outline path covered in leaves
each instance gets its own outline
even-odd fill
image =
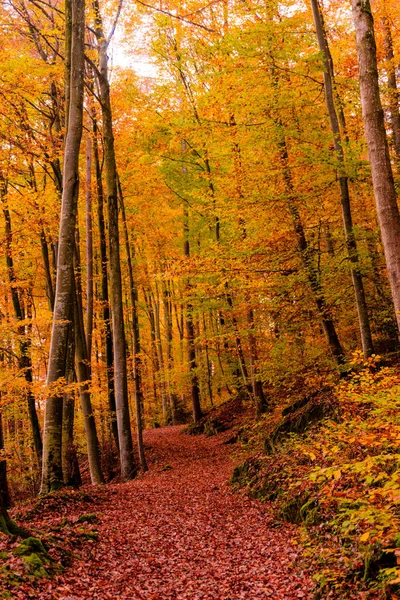
[[[42,585],[37,597],[44,599],[74,600],[83,598],[89,600],[121,599],[142,600],[252,600],[265,599],[284,600],[311,599],[312,583],[298,565],[299,551],[292,541],[293,529],[289,526],[276,528],[265,506],[242,495],[233,493],[227,483],[234,466],[229,457],[232,447],[222,444],[221,439],[185,435],[178,426],[145,432],[145,438],[151,470],[134,482],[105,487],[101,504],[92,508],[99,517],[97,542],[85,544],[79,552],[80,557],[59,577]]]

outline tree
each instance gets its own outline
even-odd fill
[[[110,298],[111,304],[112,326],[114,361],[114,383],[120,459],[122,480],[132,479],[136,474],[136,467],[134,457],[129,412],[126,349],[120,255],[119,214],[116,161],[114,143],[113,122],[108,75],[108,63],[107,51],[110,40],[105,37],[99,3],[94,0],[95,22],[95,33],[98,46],[99,60],[98,77],[103,125],[104,156],[107,200],[109,237]]]
[[[82,135],[84,80],[84,43],[85,9],[84,2],[80,0],[71,0],[71,66],[69,88],[68,126],[64,154],[62,205],[58,249],[56,291],[47,381],[49,387],[50,395],[46,402],[43,448],[42,481],[41,492],[45,493],[63,485],[62,460],[62,429],[63,395],[59,385],[66,376],[68,339],[71,306],[74,300],[73,291],[75,236],[79,182],[79,153]]]
[[[337,95],[332,58],[326,36],[321,8],[318,0],[311,0],[312,9],[319,47],[323,55],[324,65],[324,84],[325,96],[334,142],[335,151],[338,162],[338,173],[343,223],[348,253],[351,264],[351,273],[354,290],[360,328],[362,346],[365,358],[373,354],[373,345],[363,281],[359,266],[359,258],[353,226],[351,208],[348,178],[345,171],[345,158],[340,127],[340,121],[345,125],[344,113]]]
[[[363,117],[373,184],[376,206],[383,244],[394,306],[395,308],[398,327],[400,330],[400,217],[389,152],[380,95],[373,16],[369,0],[352,0],[352,13],[356,33],[359,70],[359,80]]]

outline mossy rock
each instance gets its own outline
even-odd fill
[[[13,554],[16,556],[23,556],[28,555],[32,553],[36,553],[41,554],[46,557],[50,559],[50,557],[47,552],[42,542],[39,538],[29,537],[21,541],[20,545],[13,550]]]
[[[54,566],[54,562],[50,555],[49,555],[42,542],[39,538],[29,537],[21,542],[13,551],[14,556],[22,558],[30,575],[38,578],[42,578],[49,575],[49,569],[51,570]]]

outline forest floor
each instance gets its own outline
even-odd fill
[[[296,527],[292,525],[276,523],[267,505],[232,491],[229,481],[234,464],[231,458],[232,446],[225,444],[226,436],[222,435],[211,437],[186,435],[179,426],[145,431],[145,441],[151,471],[131,482],[104,486],[100,492],[95,492],[88,507],[93,516],[82,519],[85,502],[62,504],[26,514],[32,521],[24,524],[38,531],[48,528],[62,533],[68,526],[76,532],[70,539],[74,557],[64,572],[50,579],[15,581],[8,597],[23,599],[32,598],[44,600],[104,600],[108,599],[157,600],[240,600],[272,599],[277,600],[312,599],[313,584],[301,561],[301,550],[295,542]],[[74,549],[78,522],[87,540]]]

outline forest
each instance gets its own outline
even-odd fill
[[[0,598],[176,600],[347,599],[393,600],[400,597],[400,215],[400,7],[396,0],[3,0],[0,4],[0,366]]]

